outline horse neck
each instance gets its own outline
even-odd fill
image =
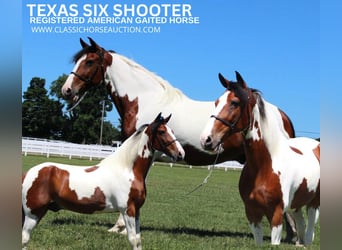
[[[167,87],[170,87],[164,83],[166,82],[156,75],[142,67],[142,66],[129,59],[125,57],[115,53],[111,53],[113,59],[112,64],[107,70],[109,89],[111,90],[111,94],[112,98],[116,95],[122,98],[125,97],[131,101],[138,97],[139,97],[139,100],[144,99],[149,102],[157,100],[162,97]]]
[[[142,132],[136,133],[131,136],[111,155],[101,161],[100,165],[105,165],[113,168],[117,168],[122,167],[122,168],[133,169],[134,172],[140,174],[142,178],[145,178],[151,165],[153,160],[154,150],[150,146],[148,142],[149,140],[148,136],[145,133],[145,128]]]
[[[245,134],[244,139],[244,144],[246,159],[247,163],[252,163],[249,165],[257,171],[264,169],[268,169],[273,166],[271,165],[273,156],[276,155],[285,140],[287,139],[280,124],[279,118],[271,105],[271,106],[266,102],[264,102],[265,106],[265,117],[262,118],[258,103],[262,100],[260,98],[254,106],[252,110],[250,119],[251,119],[249,128]]]

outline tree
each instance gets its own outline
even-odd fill
[[[99,143],[102,114],[102,101],[105,100],[105,108],[103,117],[106,117],[106,112],[112,111],[113,107],[112,102],[108,100],[108,94],[103,86],[101,86],[88,90],[86,97],[79,103],[80,104],[67,114],[67,122],[64,128],[65,140],[76,143],[91,144]],[[106,144],[111,145],[112,140],[115,140],[120,132],[108,121],[104,121],[103,126],[103,131],[102,144]],[[50,91],[51,95],[57,99],[63,101],[62,96],[61,89],[68,76],[64,74],[51,84]],[[66,107],[70,108],[73,104],[66,103]]]
[[[22,135],[25,136],[54,139],[59,139],[63,137],[62,129],[65,121],[65,117],[63,117],[62,111],[63,105],[59,101],[51,100],[49,99],[47,90],[45,88],[45,79],[37,77],[33,77],[30,82],[29,86],[26,92],[24,92],[23,97],[24,100],[22,104]]]
[[[22,135],[25,136],[52,139],[58,139],[78,143],[94,144],[99,143],[101,122],[102,118],[102,101],[105,100],[103,118],[106,118],[106,112],[113,110],[113,103],[107,99],[107,93],[103,87],[94,88],[88,91],[88,95],[84,98],[80,104],[70,112],[63,112],[64,105],[70,109],[70,104],[65,101],[62,97],[61,89],[68,76],[64,74],[50,84],[50,96],[45,88],[45,79],[37,77],[33,77],[27,90],[23,93],[22,114],[22,126],[23,130]],[[120,132],[108,121],[103,121],[102,144],[106,144],[111,145],[113,140],[117,139]]]

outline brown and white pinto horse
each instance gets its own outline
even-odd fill
[[[244,147],[246,158],[246,164],[242,171],[239,183],[239,191],[245,206],[245,211],[257,244],[261,244],[263,239],[262,229],[260,225],[261,219],[265,214],[271,226],[271,244],[280,244],[281,236],[283,212],[288,211],[292,213],[296,224],[299,243],[307,245],[313,242],[314,234],[314,226],[319,215],[320,197],[320,142],[309,138],[296,138],[288,139],[279,128],[279,122],[274,113],[265,108],[265,102],[258,91],[249,88],[238,72],[236,72],[237,82],[230,82],[220,75],[221,82],[226,86],[227,90],[216,102],[216,109],[208,122],[201,135],[200,140],[203,147],[209,150],[215,150],[225,137],[237,132],[241,134],[244,140]],[[308,223],[305,233],[305,223],[302,212],[303,205],[307,207]]]
[[[169,83],[140,65],[129,59],[112,51],[107,51],[97,44],[93,39],[89,38],[90,44],[85,43],[81,38],[80,41],[82,49],[74,56],[75,65],[72,72],[62,87],[62,93],[66,99],[76,103],[81,100],[84,95],[90,88],[98,86],[103,83],[112,99],[120,116],[122,122],[121,126],[124,139],[133,134],[140,125],[149,121],[161,110],[168,112],[173,114],[173,118],[168,125],[175,131],[177,137],[185,150],[185,160],[188,164],[195,165],[208,165],[214,163],[217,154],[203,150],[198,139],[202,129],[208,118],[214,110],[215,106],[214,102],[195,101],[186,96],[179,90],[172,87]],[[217,163],[235,159],[241,163],[245,162],[243,146],[243,139],[239,132],[222,141],[222,151],[217,159]],[[295,137],[294,127],[287,115],[278,108],[273,109],[278,115],[279,123],[279,127],[287,137]],[[115,232],[120,231],[123,227],[122,217],[111,230]],[[287,238],[292,239],[292,229],[289,227]],[[271,103],[265,102],[266,107],[273,106]],[[192,122],[183,122],[189,119],[190,113]]]
[[[205,102],[192,100],[186,96],[179,90],[172,87],[169,83],[140,65],[129,59],[112,51],[106,51],[89,37],[90,46],[81,39],[80,41],[82,48],[74,57],[75,66],[64,84],[62,88],[62,93],[65,98],[73,102],[77,102],[89,88],[99,86],[102,82],[107,89],[109,94],[115,105],[121,119],[122,132],[125,138],[134,133],[139,126],[152,119],[162,110],[173,114],[173,118],[168,125],[175,131],[177,137],[184,148],[186,153],[185,160],[188,164],[195,165],[208,165],[213,163],[217,154],[203,150],[198,139],[202,128],[215,107],[214,102]],[[245,162],[241,135],[238,133],[233,135],[229,139],[224,141],[222,146],[224,150],[218,158],[218,162],[222,162],[230,160],[236,160],[242,163]],[[285,134],[289,137],[294,137],[294,130],[290,119],[280,110],[278,110],[281,127]],[[184,121],[189,119],[190,113],[192,122],[186,124]]]
[[[60,209],[66,209],[81,213],[91,214],[99,212],[105,212],[120,211],[124,219],[127,230],[129,241],[133,249],[141,249],[141,242],[139,218],[139,211],[144,203],[146,196],[145,179],[153,160],[155,149],[163,152],[175,160],[184,157],[184,151],[171,130],[166,124],[169,120],[170,116],[164,119],[160,113],[151,124],[142,126],[118,148],[116,152],[101,161],[98,165],[89,167],[81,167],[49,162],[40,164],[30,169],[23,178],[22,187],[22,202],[23,216],[22,241],[23,247],[28,243],[31,231],[42,218],[48,210],[58,211]]]

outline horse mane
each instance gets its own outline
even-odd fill
[[[135,62],[135,61],[124,56],[119,54],[115,54],[117,55],[126,63],[133,68],[138,69],[136,70],[141,71],[144,73],[148,75],[158,83],[165,91],[170,96],[175,96],[175,94],[180,97],[185,95],[180,90],[174,87],[167,81],[155,73],[148,70],[146,68],[139,64]]]
[[[113,50],[108,50],[108,52],[115,54],[118,56],[126,63],[130,66],[138,70],[139,70],[148,75],[158,83],[165,91],[168,97],[172,97],[176,96],[181,97],[185,95],[178,89],[173,87],[169,82],[165,80],[161,77],[154,73],[148,70],[139,64],[132,60],[124,56],[117,53]],[[91,46],[87,46],[78,51],[72,58],[72,62],[75,63],[84,55],[91,52],[94,53],[96,52],[94,48]]]
[[[232,81],[231,82],[229,90],[234,90],[235,94],[242,100],[245,102],[249,101],[248,100],[248,91],[251,91],[252,93],[252,94],[256,100],[261,118],[264,119],[266,118],[265,105],[264,100],[262,97],[262,93],[260,90],[253,88],[248,88],[247,91],[244,90],[241,85],[236,82]]]
[[[144,124],[140,126],[134,134],[135,137],[141,134],[145,129],[146,128],[150,125],[148,124]]]
[[[265,106],[264,99],[262,97],[262,92],[256,89],[252,88],[250,88],[251,91],[255,98],[256,98],[259,111],[261,118],[264,119],[266,118]]]

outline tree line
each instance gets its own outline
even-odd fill
[[[101,143],[100,140],[100,135],[102,116],[103,100],[105,104],[103,117],[106,117],[107,113],[113,110],[113,103],[108,99],[108,95],[106,91],[103,87],[93,88],[89,90],[87,95],[78,106],[68,113],[64,111],[72,106],[62,98],[61,88],[68,76],[64,74],[51,83],[49,91],[45,88],[46,80],[38,77],[32,78],[27,89],[23,94],[22,105],[22,136],[27,137],[31,137],[61,140],[75,143],[86,144],[98,144],[111,145],[113,140],[120,140],[120,133],[119,128],[114,127],[109,121],[103,120]]]

